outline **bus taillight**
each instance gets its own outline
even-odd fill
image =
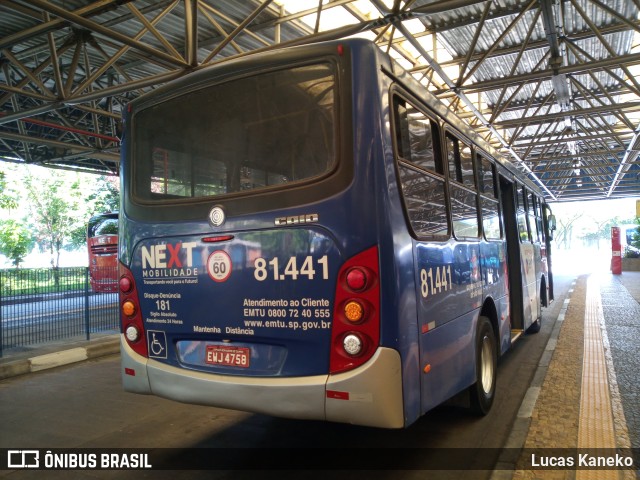
[[[124,275],[120,277],[119,283],[120,291],[125,294],[130,292],[132,289],[133,284],[129,277],[125,275]]]
[[[351,300],[347,302],[344,308],[345,317],[349,322],[354,323],[358,323],[364,319],[365,310],[361,303],[355,300]]]
[[[349,370],[357,367],[369,360],[376,350],[379,344],[380,334],[380,315],[378,252],[377,247],[373,247],[346,261],[339,272],[335,298],[332,331],[332,340],[330,360],[330,373],[336,373]]]
[[[348,270],[346,277],[346,281],[347,285],[351,290],[356,291],[360,291],[364,289],[367,285],[368,277],[366,271],[361,268],[355,267]]]
[[[120,308],[121,328],[128,344],[136,353],[148,358],[148,353],[139,302],[138,293],[132,273],[127,267],[120,263],[120,277],[119,282]]]

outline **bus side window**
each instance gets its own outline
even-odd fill
[[[494,165],[486,158],[482,155],[478,155],[476,164],[478,169],[478,184],[480,196],[482,220],[482,226],[484,233],[486,239],[501,239],[500,217],[498,197],[496,188],[497,184],[495,180],[496,176]]]
[[[527,215],[525,201],[525,190],[522,185],[518,185],[517,190],[517,217],[518,231],[521,242],[529,242],[530,240],[527,223]]]
[[[466,237],[479,237],[476,184],[474,179],[473,160],[471,147],[450,133],[446,133],[446,140],[447,155],[449,170],[451,205],[451,210],[454,234],[457,238]]]
[[[442,174],[443,169],[437,146],[439,135],[438,125],[421,111],[399,96],[393,96],[394,113],[395,143],[398,159],[398,170],[402,196],[409,221],[414,233],[417,237],[449,235],[445,190],[445,180]]]
[[[543,227],[542,200],[538,197],[536,197],[536,210],[535,208],[537,230],[541,244],[546,242],[546,237],[545,232]]]
[[[528,220],[530,233],[530,237],[533,242],[539,242],[539,234],[537,229],[537,225],[535,213],[535,200],[534,195],[529,189],[525,189],[527,198],[527,206]]]
[[[459,158],[458,143],[456,138],[449,134],[446,134],[446,146],[449,178],[456,181],[462,183],[462,173],[460,167],[460,162],[455,160]]]

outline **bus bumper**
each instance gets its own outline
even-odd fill
[[[121,334],[121,355],[123,387],[125,391],[142,394],[150,394],[186,403],[212,406],[289,418],[322,420],[385,428],[402,428],[404,424],[401,361],[398,351],[381,347],[367,363],[352,371],[333,375],[322,375],[306,377],[284,377],[276,378],[227,376],[182,369],[140,356],[131,349]]]

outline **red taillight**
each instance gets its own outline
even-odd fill
[[[120,262],[119,266],[120,276],[119,282],[120,292],[120,307],[121,329],[129,346],[137,353],[148,358],[148,351],[145,336],[145,332],[140,307],[138,294],[132,272]]]
[[[133,284],[129,277],[125,275],[124,275],[120,277],[119,283],[120,291],[125,294],[130,292],[132,288]]]
[[[221,236],[216,236],[206,237],[202,238],[202,242],[209,243],[216,243],[228,241],[233,239],[235,237],[232,235],[223,235]]]
[[[363,364],[370,359],[378,347],[380,339],[380,317],[379,310],[380,306],[378,252],[377,247],[372,247],[346,261],[340,270],[337,283],[333,315],[332,338],[330,361],[330,373],[337,373],[355,368]]]
[[[366,272],[361,268],[356,267],[350,269],[347,273],[346,277],[346,281],[347,285],[350,289],[354,291],[358,291],[362,290],[366,287],[367,283],[367,276]]]

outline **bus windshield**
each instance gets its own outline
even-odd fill
[[[322,176],[332,171],[336,163],[335,128],[335,68],[329,62],[270,71],[194,90],[141,110],[133,118],[135,136],[133,140],[135,163],[133,195],[140,203],[186,201],[199,198],[224,196],[286,185]]]
[[[89,219],[87,227],[87,240],[90,281],[92,288],[95,292],[116,292],[118,283],[118,274],[117,259],[119,232],[119,215],[117,212],[94,215]]]
[[[103,235],[118,235],[118,219],[117,215],[102,215],[93,217],[89,220],[88,227],[88,237],[91,238]]]

